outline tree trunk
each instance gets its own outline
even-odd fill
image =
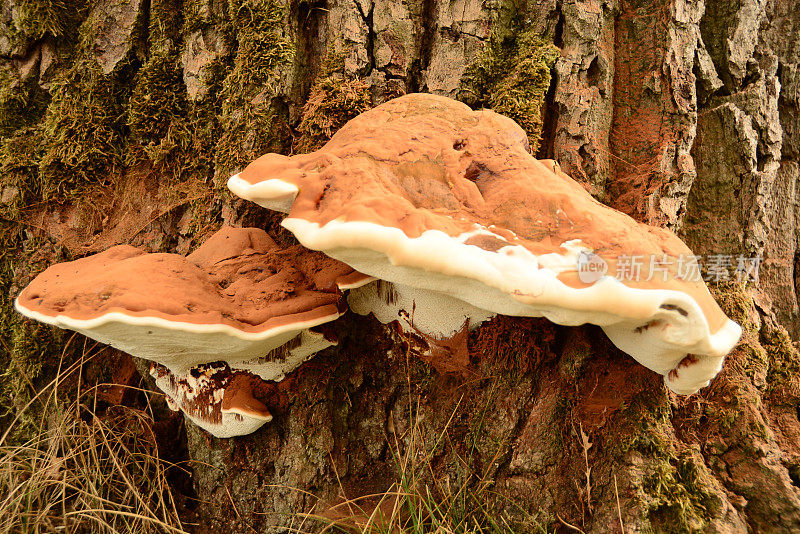
[[[451,496],[455,515],[483,508],[498,524],[505,520],[516,532],[570,531],[568,524],[590,532],[626,531],[797,532],[800,527],[800,357],[791,341],[800,335],[797,293],[800,133],[800,11],[791,0],[705,2],[701,0],[533,0],[523,1],[265,0],[0,0],[0,153],[2,266],[2,406],[14,414],[26,401],[15,375],[43,378],[54,371],[64,336],[20,319],[12,310],[11,298],[48,264],[128,243],[154,251],[189,252],[223,223],[260,226],[284,241],[292,240],[271,213],[230,197],[223,185],[228,176],[262,153],[313,151],[350,117],[405,92],[429,92],[459,98],[474,107],[491,107],[523,124],[542,158],[553,158],[598,199],[638,220],[676,230],[697,255],[762,257],[759,283],[709,282],[725,312],[744,327],[743,339],[711,386],[689,397],[667,392],[661,378],[615,348],[598,327],[561,327],[540,319],[498,317],[470,335],[471,366],[464,376],[443,375],[407,353],[402,335],[372,319],[348,314],[336,323],[340,345],[316,356],[264,398],[276,418],[249,437],[216,439],[187,422],[185,428],[197,502],[189,507],[200,532],[265,531],[321,525],[295,515],[305,511],[335,517],[330,507],[345,499],[383,493],[402,480],[401,489],[429,487],[434,500]],[[367,515],[377,499],[363,499]]]

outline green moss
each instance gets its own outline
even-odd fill
[[[38,163],[41,157],[42,147],[42,137],[40,129],[34,127],[19,129],[14,136],[4,140],[0,148],[0,174],[3,178],[3,188],[16,189],[16,193],[8,202],[0,203],[0,216],[9,221],[16,221],[25,207],[35,203],[42,197],[41,185],[38,179]]]
[[[30,125],[39,120],[49,100],[48,96],[40,88],[38,84],[38,78],[35,76],[24,82],[18,79],[16,69],[8,63],[1,63],[0,68],[0,138],[7,137],[19,128]]]
[[[151,51],[160,52],[165,48],[171,47],[175,41],[179,38],[184,24],[183,15],[183,0],[151,0],[149,11],[148,39]]]
[[[361,79],[348,79],[335,75],[331,75],[316,82],[312,88],[309,99],[304,107],[302,119],[298,129],[300,136],[296,141],[295,152],[309,152],[320,148],[340,128],[349,120],[372,107],[369,85]]]
[[[80,58],[54,83],[51,91],[52,101],[48,107],[41,125],[43,137],[43,151],[39,166],[39,179],[42,184],[43,200],[75,192],[75,188],[102,181],[108,177],[119,163],[125,148],[123,133],[124,119],[121,100],[124,89],[112,76],[105,76],[94,60]]]
[[[134,80],[134,87],[127,105],[127,123],[133,140],[151,149],[160,144],[174,122],[178,121],[186,115],[187,107],[186,94],[182,78],[182,67],[178,50],[174,43],[180,36],[182,22],[180,5],[174,0],[153,0],[150,5],[150,14],[147,38],[150,53],[146,61],[136,74]]]
[[[19,268],[25,268],[33,273],[42,270],[47,266],[36,260],[37,253],[48,244],[42,240],[34,239],[23,242],[23,228],[5,220],[0,226],[0,343],[0,428],[6,428],[8,423],[29,403],[35,390],[41,383],[40,376],[45,367],[54,373],[58,366],[58,358],[64,350],[65,341],[72,334],[24,318],[14,310],[12,295],[18,282]],[[37,426],[37,411],[34,407],[23,412],[14,429],[11,442],[24,438],[27,432]]]
[[[645,521],[649,521],[651,529],[656,532],[693,532],[704,527],[712,517],[717,516],[722,506],[713,491],[712,478],[702,461],[699,450],[675,450],[672,418],[669,398],[665,392],[661,395],[636,396],[626,407],[618,424],[620,462],[628,463],[631,456],[637,457],[636,463],[641,468],[641,480],[634,485],[638,487],[637,497],[646,513]]]
[[[494,33],[482,54],[466,71],[458,98],[473,107],[487,107],[516,121],[526,131],[533,153],[538,149],[543,124],[541,112],[550,83],[550,69],[558,58],[559,50],[532,30],[518,31],[522,24],[513,20],[509,26],[498,25],[513,28],[510,35]]]
[[[17,12],[16,23],[17,29],[22,33],[36,40],[47,34],[57,37],[65,36],[85,12],[89,2],[85,0],[17,0],[14,5]]]
[[[56,38],[56,44],[61,44],[66,40],[70,40],[88,11],[88,0],[16,0],[13,5],[12,16],[8,24],[0,24],[0,36],[5,38],[14,54],[22,54],[29,50],[33,43],[49,36]]]
[[[800,353],[794,344],[785,328],[779,327],[766,327],[761,330],[761,343],[766,353],[769,364],[769,369],[767,375],[767,384],[768,390],[773,391],[785,385],[796,384],[800,374]],[[800,390],[799,386],[795,385],[794,390]]]
[[[722,281],[715,283],[709,283],[709,289],[722,310],[728,317],[742,326],[744,332],[753,334],[757,334],[760,327],[760,323],[753,299],[747,292],[746,285],[733,281]]]
[[[742,335],[739,344],[727,358],[727,366],[735,365],[740,369],[740,373],[750,378],[759,387],[763,386],[765,378],[770,367],[770,357],[759,339],[759,332],[766,326],[761,324],[760,316],[757,310],[752,296],[748,293],[745,285],[733,281],[710,284],[709,289],[724,313],[742,327]],[[719,422],[729,428],[728,423],[735,424],[731,419],[734,414],[728,414]]]
[[[785,328],[779,325],[775,327],[767,322],[762,323],[753,298],[748,294],[745,285],[734,282],[726,282],[710,285],[710,289],[718,303],[727,316],[742,326],[743,334],[739,346],[736,350],[744,351],[743,362],[748,375],[766,369],[766,387],[768,391],[774,391],[778,388],[791,383],[800,373],[800,353]]]
[[[158,161],[162,156],[164,142],[168,143],[167,136],[175,131],[177,123],[181,122],[187,113],[187,101],[182,79],[180,59],[175,51],[167,50],[154,53],[136,75],[136,83],[129,101],[127,112],[127,124],[133,139],[146,149],[151,160]]]
[[[120,162],[125,146],[123,115],[121,101],[124,90],[119,80],[103,75],[96,63],[89,59],[79,59],[55,80],[51,89],[52,98],[39,122],[27,127],[18,128],[0,144],[0,170],[4,177],[4,184],[16,188],[20,192],[10,206],[2,206],[6,217],[30,205],[80,194],[84,187],[106,180]]]
[[[664,398],[658,399],[636,397],[627,405],[623,413],[625,417],[621,428],[620,451],[626,453],[633,451],[637,451],[649,456],[663,456],[668,454],[671,440],[667,432],[670,424],[671,411],[669,405]]]
[[[183,20],[183,34],[187,36],[192,33],[203,29],[208,26],[212,26],[218,29],[227,29],[232,39],[235,28],[230,25],[230,21],[227,13],[229,8],[235,8],[240,4],[232,2],[210,2],[207,0],[183,0],[182,8]]]
[[[48,92],[39,87],[39,76],[34,75],[25,81],[19,79],[15,68],[6,63],[0,66],[0,171],[3,177],[3,185],[18,191],[11,202],[2,206],[2,215],[12,221],[23,207],[40,202],[58,190],[65,171],[71,170],[70,165],[57,165],[73,157],[79,169],[86,167],[80,161],[81,147],[69,146],[73,138],[68,132],[62,117],[69,108],[66,96],[72,89],[64,86],[81,81],[86,74],[81,64],[52,80],[52,74],[74,55],[74,48],[78,40],[78,28],[88,11],[88,3],[82,0],[71,2],[60,0],[24,0],[16,3],[14,14],[14,27],[19,35],[30,41],[50,37],[52,60],[45,82],[52,84]],[[72,114],[78,117],[73,121],[91,132],[93,124],[89,123],[82,109],[71,109]],[[45,174],[40,172],[43,161],[45,165]],[[50,97],[55,93],[59,94],[57,101]],[[86,98],[85,94],[73,100]]]
[[[285,152],[287,144],[285,140],[288,136],[289,132],[285,117],[286,113],[280,102],[271,101],[267,96],[266,100],[243,104],[242,108],[223,115],[223,132],[217,144],[215,152],[215,170],[223,181],[236,170],[241,168],[264,153],[273,152]]]
[[[255,0],[229,0],[228,7],[232,25],[237,31],[237,45],[233,67],[222,83],[220,118],[222,133],[215,150],[216,170],[223,178],[266,152],[284,152],[288,147],[286,141],[290,137],[287,121],[287,113],[282,97],[286,91],[283,71],[292,64],[295,52],[293,39],[285,33],[284,21],[288,15],[288,5],[276,0],[259,1]]]
[[[219,133],[218,104],[217,100],[223,75],[221,63],[216,64],[216,72],[210,76],[208,96],[200,102],[189,101],[185,88],[179,47],[175,44],[186,31],[186,21],[174,15],[180,11],[180,3],[173,0],[159,0],[151,5],[151,15],[148,32],[150,55],[134,77],[134,86],[127,104],[126,115],[130,144],[125,164],[132,165],[139,161],[146,161],[157,169],[164,179],[183,180],[189,176],[203,177],[213,175],[213,152]]]
[[[703,464],[698,464],[690,454],[684,453],[656,463],[643,480],[642,488],[647,494],[650,520],[658,532],[695,532],[703,529],[711,518],[718,514],[721,509],[721,501],[709,488],[707,479],[711,476]]]
[[[343,68],[326,67],[311,87],[308,100],[304,106],[300,123],[297,129],[299,136],[294,140],[293,151],[300,153],[310,152],[322,147],[338,129],[351,119],[373,107],[369,83],[359,78],[347,78],[343,73]]]

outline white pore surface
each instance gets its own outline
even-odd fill
[[[475,234],[488,234],[498,238],[502,237],[476,225],[475,231],[454,238],[440,231],[430,230],[415,238],[408,237],[399,229],[368,222],[335,220],[323,225],[296,218],[287,218],[282,223],[305,247],[323,252],[363,273],[395,283],[435,292],[445,293],[479,308],[495,313],[517,316],[542,316],[558,324],[571,326],[589,323],[602,326],[613,343],[647,367],[664,375],[675,369],[688,352],[699,357],[696,363],[677,369],[674,378],[665,376],[666,385],[678,393],[686,394],[695,392],[717,374],[724,357],[738,341],[742,330],[732,320],[712,335],[702,310],[692,297],[680,291],[628,287],[610,275],[585,288],[574,288],[566,285],[557,278],[558,273],[577,268],[577,255],[584,250],[576,240],[564,243],[562,254],[535,255],[523,247],[510,245],[494,252],[463,243]]]
[[[229,178],[227,186],[233,193],[239,197],[253,202],[261,206],[271,210],[285,213],[289,213],[292,205],[299,191],[295,185],[278,179],[269,179],[253,184],[242,178],[237,174]]]
[[[436,339],[449,339],[466,325],[471,330],[495,314],[439,292],[421,289],[406,285],[380,281],[350,291],[348,295],[348,303],[351,310],[361,315],[373,314],[380,322],[386,324],[397,320],[405,332],[414,333],[421,333]]]
[[[249,371],[259,376],[264,380],[279,381],[283,380],[288,373],[294,370],[317,353],[336,344],[326,339],[321,333],[304,330],[299,334],[299,345],[287,351],[284,357],[278,358],[271,354],[269,358],[261,357],[235,363],[232,368]]]
[[[306,329],[334,320],[339,317],[339,313],[309,321],[299,322],[257,332],[246,332],[225,324],[200,324],[170,321],[159,317],[144,317],[128,315],[121,312],[111,312],[92,319],[84,320],[75,319],[64,315],[52,316],[42,314],[24,307],[17,300],[14,305],[20,313],[38,321],[79,332],[89,337],[135,356],[160,363],[176,375],[186,374],[191,367],[216,361],[226,361],[232,369],[244,368],[264,377],[281,375],[293,369],[294,361],[290,361],[285,365],[265,362],[263,371],[258,368],[256,361],[291,340]],[[240,367],[241,362],[247,362],[245,367]]]
[[[221,405],[224,394],[224,389],[212,390],[211,382],[207,373],[214,373],[211,368],[205,373],[201,373],[197,379],[189,373],[179,375],[173,374],[165,374],[160,377],[154,376],[156,384],[166,395],[171,408],[177,408],[184,413],[185,417],[201,428],[219,438],[226,438],[250,434],[271,420],[273,416],[261,417],[236,410],[222,410]],[[192,401],[201,391],[210,392],[213,400],[211,404],[195,405]],[[215,411],[221,414],[221,423],[212,422],[212,415]]]

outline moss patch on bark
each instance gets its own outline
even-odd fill
[[[308,99],[302,109],[301,120],[297,128],[298,135],[293,141],[293,152],[304,153],[319,149],[330,139],[333,134],[349,120],[371,108],[373,103],[371,96],[369,83],[362,79],[348,77],[344,72],[344,58],[329,58],[311,88]]]
[[[0,347],[0,428],[9,428],[11,421],[18,418],[7,443],[24,442],[41,423],[37,418],[40,412],[38,403],[25,409],[32,399],[35,392],[59,368],[59,358],[63,355],[71,362],[76,356],[76,347],[66,343],[72,333],[25,319],[14,310],[12,295],[36,273],[45,268],[45,262],[54,255],[63,257],[62,251],[54,250],[46,240],[40,239],[23,240],[24,229],[4,221],[0,227],[0,339],[3,343]],[[46,367],[50,372],[46,378],[41,373]]]
[[[38,167],[38,178],[42,185],[43,201],[52,197],[60,198],[80,192],[81,188],[106,180],[122,161],[125,145],[123,113],[125,96],[125,78],[116,74],[105,76],[93,60],[82,57],[55,82],[51,91],[52,99],[40,126],[43,143],[43,148]]]
[[[619,451],[621,464],[630,463],[636,466],[632,471],[634,478],[635,499],[640,502],[638,507],[645,515],[640,521],[654,532],[693,532],[704,529],[723,506],[713,486],[713,477],[704,463],[699,451],[691,448],[677,449],[673,428],[672,413],[665,391],[662,396],[636,397],[623,411]]]
[[[496,26],[504,30],[512,29],[510,33],[496,31],[492,36],[483,53],[467,70],[462,80],[458,98],[472,107],[485,107],[514,119],[527,133],[532,152],[537,153],[542,130],[542,110],[551,79],[550,71],[559,55],[559,49],[532,30],[525,30],[522,22],[512,18],[509,22]]]
[[[216,170],[222,179],[242,167],[257,157],[268,152],[284,152],[288,147],[289,132],[284,97],[287,92],[287,75],[294,59],[295,49],[294,37],[285,33],[289,6],[278,0],[263,2],[252,0],[230,0],[228,6],[232,26],[236,31],[236,51],[234,55],[232,68],[222,81],[220,99],[220,120],[223,132],[216,146],[215,153]]]

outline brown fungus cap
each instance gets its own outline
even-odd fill
[[[323,348],[331,343],[308,329],[339,317],[346,308],[338,284],[349,286],[365,278],[346,265],[297,245],[285,248],[278,245],[261,229],[223,227],[188,257],[172,254],[149,254],[130,246],[118,246],[96,255],[50,267],[36,278],[18,297],[15,307],[25,315],[50,324],[75,330],[134,355],[159,362],[179,374],[199,364],[225,359],[233,367],[253,370],[266,379],[280,379],[290,368],[309,356],[308,347]],[[296,341],[286,350],[277,350],[290,341]]]
[[[251,377],[243,373],[238,373],[233,376],[225,389],[221,406],[221,414],[236,414],[247,417],[268,421],[272,421],[272,415],[267,406],[253,396],[253,383]]]
[[[615,344],[648,367],[664,375],[671,389],[689,394],[704,386],[720,370],[723,357],[739,339],[740,328],[724,315],[702,282],[677,277],[679,262],[691,259],[691,251],[672,232],[642,224],[596,201],[551,160],[537,160],[530,154],[526,135],[514,121],[488,110],[474,111],[457,101],[433,95],[414,94],[394,99],[349,121],[323,148],[313,153],[289,157],[267,153],[228,181],[230,189],[239,196],[290,214],[283,223],[306,247],[323,252],[377,278],[417,288],[445,293],[486,310],[507,315],[542,316],[564,325],[592,323],[602,326]],[[589,257],[606,271],[589,281],[577,270],[582,257]],[[625,275],[630,258],[638,259],[638,277],[614,277],[619,270]],[[650,269],[650,258],[657,258],[665,270]],[[688,366],[684,359],[689,352],[701,357]]]

